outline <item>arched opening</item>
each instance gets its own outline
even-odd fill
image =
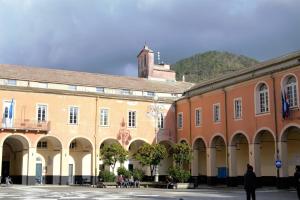
[[[192,175],[193,177],[197,177],[197,182],[198,184],[207,182],[206,178],[207,176],[207,157],[206,146],[204,140],[200,138],[199,138],[197,139],[196,139],[193,145],[193,151],[192,170]]]
[[[142,140],[136,140],[131,143],[130,143],[128,151],[129,155],[128,156],[128,166],[129,170],[132,170],[136,168],[141,169],[144,171],[146,176],[150,176],[151,175],[150,170],[151,169],[147,166],[142,166],[134,157],[135,153],[139,150],[138,149],[146,142]]]
[[[115,139],[107,139],[103,141],[100,146],[100,151],[101,153],[101,149],[105,146],[103,145],[108,145],[115,144],[119,143],[119,141]],[[105,170],[110,171],[112,171],[112,167],[108,165],[105,165],[101,159],[99,165],[99,170],[101,171]],[[118,162],[117,162],[114,169],[114,173],[117,174],[117,169],[122,165]],[[128,166],[128,161],[125,161],[124,163],[124,167]]]
[[[60,141],[56,138],[52,136],[45,136],[40,139],[37,143],[37,154],[38,154],[43,157],[44,161],[44,163],[36,163],[36,182],[38,183],[53,184],[59,184],[60,182],[60,175],[61,157],[61,153],[62,145]]]
[[[8,137],[4,141],[3,145],[2,166],[2,171],[1,175],[2,179],[1,182],[5,182],[5,177],[9,176],[14,184],[27,184],[27,173],[28,165],[27,167],[28,157],[28,153],[29,145],[26,139],[23,137],[19,135],[12,135]]]
[[[288,128],[287,128],[282,135],[281,142],[281,157],[283,161],[283,166],[282,166],[286,172],[282,175],[285,176],[293,177],[295,171],[295,167],[296,165],[300,165],[300,128],[298,127],[292,126]]]
[[[249,146],[248,141],[245,135],[241,133],[237,133],[232,139],[231,144],[229,149],[230,151],[230,158],[229,156],[230,164],[229,175],[231,179],[231,184],[236,185],[244,184],[243,183],[243,177],[245,173],[247,165],[249,162]]]
[[[173,166],[173,161],[172,150],[173,146],[172,148],[172,143],[169,141],[161,141],[160,144],[165,146],[166,149],[168,154],[166,158],[165,159],[161,161],[158,167],[158,174],[163,177],[166,177],[169,173],[168,174],[169,168]]]
[[[92,171],[93,161],[92,157],[93,147],[90,141],[84,138],[76,138],[71,141],[69,148],[69,184],[75,183],[76,184],[82,184],[86,182],[92,183]]]
[[[211,163],[211,171],[212,177],[216,177],[215,183],[220,183],[224,184],[226,181],[227,175],[226,156],[226,145],[224,140],[223,137],[222,137],[218,135],[213,138],[211,145],[211,157],[210,155]]]
[[[275,161],[275,142],[274,137],[271,132],[267,130],[263,130],[256,134],[254,145],[254,153],[255,163],[254,170],[257,176],[257,177],[261,177],[259,182],[263,185],[274,185],[275,182],[276,184],[276,169],[274,165]]]

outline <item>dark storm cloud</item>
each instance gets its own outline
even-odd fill
[[[146,41],[150,47],[161,52],[162,59],[166,62],[173,63],[182,58],[201,52],[212,50],[224,50],[246,55],[261,60],[267,59],[300,49],[300,11],[300,0],[259,0],[255,1],[241,0],[229,0],[225,1],[215,0],[124,0],[27,0],[20,1],[16,0],[0,0],[0,63],[6,63],[49,67],[83,71],[135,76],[137,72],[136,67],[136,56]]]

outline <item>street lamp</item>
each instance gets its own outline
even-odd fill
[[[153,105],[150,106],[150,110],[149,113],[153,118],[154,116],[155,125],[154,123],[155,130],[154,128],[155,132],[155,144],[158,144],[158,132],[157,128],[158,122],[158,117],[160,113],[161,108],[160,107],[157,103],[158,101],[158,96],[155,95],[153,98]],[[157,164],[154,168],[155,178],[154,177],[154,182],[158,182],[159,180],[158,168]]]

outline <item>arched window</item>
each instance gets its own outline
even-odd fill
[[[257,108],[258,113],[265,113],[269,111],[268,91],[268,88],[266,84],[263,83],[258,86],[258,110]]]
[[[291,107],[296,107],[297,105],[297,86],[296,88],[297,83],[296,78],[293,76],[288,76],[286,82],[285,89],[287,96],[290,108]]]

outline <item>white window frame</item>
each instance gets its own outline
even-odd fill
[[[17,80],[15,79],[7,79],[7,84],[5,85],[13,86],[17,86]]]
[[[162,113],[158,113],[157,120],[157,128],[162,129],[164,129],[165,119],[164,114]]]
[[[201,127],[202,123],[202,108],[196,108],[195,111],[195,127]]]
[[[129,110],[128,113],[128,121],[127,119],[128,123],[128,128],[136,128],[137,126],[137,112],[134,110]],[[134,112],[134,116],[133,114]]]
[[[179,129],[183,129],[183,112],[179,112],[178,114],[177,112],[177,128]]]
[[[215,123],[219,123],[221,120],[221,108],[220,103],[215,103],[217,104],[213,104],[213,120]],[[216,113],[216,109],[218,106],[218,113]]]
[[[71,125],[78,125],[79,123],[79,107],[77,106],[69,106],[68,113],[68,124]],[[74,123],[74,113],[75,113],[73,110],[73,117],[71,120],[71,109],[77,109],[76,123],[75,121]]]
[[[40,122],[38,123],[42,122],[46,122],[48,119],[48,104],[38,103],[36,106],[36,118],[37,122]],[[39,108],[41,107],[45,107],[45,119],[43,120],[44,119],[39,120]],[[42,113],[41,114],[42,116]]]
[[[237,120],[243,119],[242,118],[242,99],[240,96],[239,98],[235,98],[233,102],[234,114],[234,119]],[[235,103],[240,102],[239,109],[238,111],[237,109],[237,104]]]
[[[104,93],[104,87],[96,87],[96,92],[99,93]]]
[[[77,91],[77,86],[75,85],[69,85],[68,88],[70,91]]]
[[[109,125],[109,109],[107,108],[100,108],[100,126],[104,127],[108,127]],[[104,115],[104,111],[106,111],[106,116]],[[105,116],[106,118],[106,124],[105,121]]]
[[[264,82],[258,84],[256,89],[257,109],[257,114],[262,114],[269,113],[270,108],[269,107],[270,104],[269,103],[270,96],[269,95],[269,89],[268,85]],[[260,89],[264,84],[266,87],[266,89],[261,91]]]
[[[295,76],[294,75],[290,75],[284,78],[286,79],[285,81],[285,85],[284,87],[286,94],[288,98],[290,108],[294,108],[298,107],[298,93],[297,80]],[[295,80],[296,81],[292,83],[288,83],[288,82],[290,78],[294,78]]]

